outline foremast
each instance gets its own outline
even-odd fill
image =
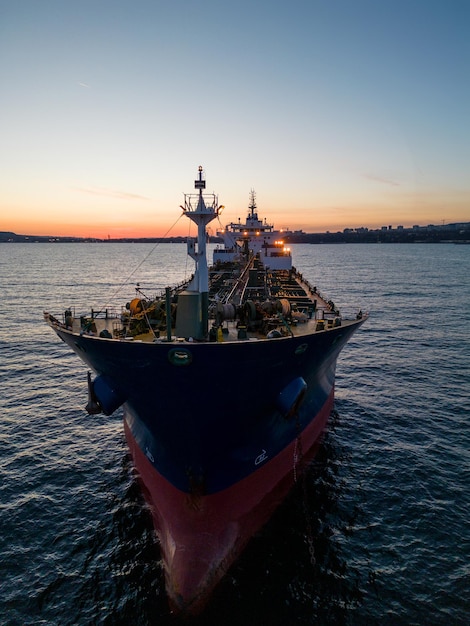
[[[187,246],[188,255],[195,260],[195,270],[193,278],[188,286],[187,291],[196,294],[200,294],[200,304],[201,308],[200,325],[197,334],[198,339],[204,338],[208,333],[208,306],[209,276],[207,258],[207,235],[206,228],[207,224],[217,217],[222,207],[218,203],[218,196],[214,194],[204,194],[206,183],[203,168],[199,165],[198,172],[198,179],[193,183],[199,194],[184,194],[184,214],[196,224],[198,229],[197,241],[188,237]]]
[[[256,202],[256,194],[254,189],[251,189],[250,192],[249,211],[248,218],[251,219],[258,219],[257,213],[256,211],[257,207]]]

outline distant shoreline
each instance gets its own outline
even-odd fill
[[[346,229],[342,232],[306,233],[302,231],[286,232],[283,236],[285,243],[290,244],[300,243],[319,244],[342,243],[455,243],[466,244],[470,243],[470,222],[451,224],[440,226],[415,226],[411,228],[384,228],[376,230],[370,230],[366,228],[354,229]],[[0,243],[152,243],[186,243],[188,237],[181,237],[111,238],[104,239],[87,237],[65,237],[26,235],[0,231]],[[210,243],[222,243],[222,239],[215,237],[209,237]]]

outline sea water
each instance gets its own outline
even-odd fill
[[[470,620],[470,445],[469,422],[470,370],[470,246],[449,244],[381,245],[292,245],[295,266],[343,312],[370,311],[370,319],[354,336],[338,359],[335,408],[319,453],[310,469],[264,529],[253,540],[220,585],[206,611],[192,623],[200,625],[267,626],[334,624],[465,625]],[[86,415],[86,367],[41,320],[44,309],[58,316],[70,306],[78,313],[115,307],[134,296],[136,283],[145,294],[188,277],[194,271],[183,244],[32,244],[0,244],[0,621],[4,625],[48,624],[167,625],[179,623],[167,607],[158,543],[153,532],[150,513],[142,499],[123,436],[122,413],[109,417]],[[225,379],[226,395],[242,393],[243,379]]]

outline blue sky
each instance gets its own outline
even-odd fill
[[[470,221],[470,3],[466,0],[376,0],[330,0],[251,2],[107,0],[82,1],[0,0],[0,229],[43,234],[125,235],[162,234],[177,220],[183,192],[191,191],[198,164],[204,166],[209,187],[226,207],[222,222],[244,216],[250,189],[256,189],[259,211],[280,227],[301,228],[310,232],[350,227]],[[188,227],[181,219],[174,232],[185,233]]]

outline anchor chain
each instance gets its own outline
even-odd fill
[[[307,475],[306,468],[304,468],[302,479],[302,506],[306,527],[306,538],[311,565],[315,566],[316,562],[314,544],[314,539],[312,526],[307,504],[307,498],[308,494],[307,489]],[[293,465],[293,473],[294,483],[297,483],[298,475],[297,467],[301,471],[301,466],[303,459],[303,455],[301,435],[301,427],[298,412],[296,415],[296,438],[294,446]]]
[[[294,483],[297,483],[298,474],[297,473],[297,467],[301,464],[303,457],[300,421],[298,411],[295,416],[296,437],[294,446],[293,463],[293,473]]]

